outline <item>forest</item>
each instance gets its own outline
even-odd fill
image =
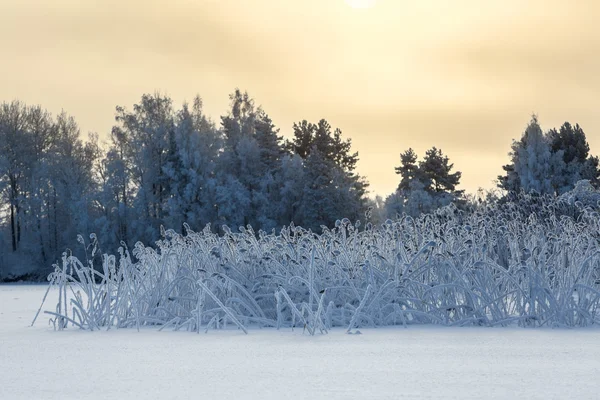
[[[189,231],[203,231],[217,236],[240,231],[278,235],[286,229],[300,227],[307,232],[318,234],[334,229],[345,219],[364,231],[401,218],[423,218],[451,206],[466,217],[492,207],[520,206],[521,196],[534,196],[540,204],[557,204],[555,215],[577,218],[587,209],[597,210],[599,168],[598,158],[591,155],[584,131],[579,125],[566,122],[560,127],[543,132],[536,116],[532,117],[518,139],[507,145],[510,160],[496,182],[497,189],[468,195],[459,189],[461,175],[441,150],[433,146],[421,158],[411,149],[399,149],[398,189],[385,198],[369,196],[367,179],[356,172],[359,154],[342,132],[325,120],[313,121],[300,120],[292,126],[292,135],[286,141],[270,117],[246,92],[236,89],[230,96],[230,107],[216,123],[204,113],[201,98],[177,108],[169,97],[158,93],[146,94],[131,109],[117,105],[114,124],[107,141],[101,142],[97,132],[83,138],[76,120],[65,112],[54,117],[41,106],[16,101],[0,103],[0,281],[44,280],[66,253],[85,259],[90,249],[78,243],[78,237],[91,237],[96,250],[92,262],[101,265],[100,254],[114,254],[118,248],[133,249],[138,242],[150,245],[164,239],[165,229],[183,235]]]

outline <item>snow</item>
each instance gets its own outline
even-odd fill
[[[44,285],[0,285],[0,399],[126,399],[130,398],[275,399],[483,399],[525,398],[530,399],[597,399],[600,388],[600,329],[455,328],[427,327],[360,329],[361,335],[347,335],[343,329],[335,329],[327,335],[308,336],[300,330],[251,329],[248,336],[235,329],[198,333],[128,329],[93,332],[70,329],[56,333],[47,323],[49,316],[42,314],[34,327],[29,327],[46,289]],[[44,309],[50,309],[56,302],[56,293],[52,293]]]

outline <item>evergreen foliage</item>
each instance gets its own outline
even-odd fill
[[[534,115],[520,140],[513,141],[510,154],[511,162],[503,167],[505,175],[498,177],[498,187],[509,192],[518,192],[522,190],[526,192],[535,191],[541,194],[554,194],[559,195],[572,190],[576,182],[583,180],[588,180],[597,187],[600,171],[598,167],[599,161],[597,157],[589,155],[589,147],[585,134],[579,125],[573,126],[566,121],[559,130],[553,129],[544,134],[536,116]]]
[[[354,172],[358,158],[358,152],[351,153],[351,139],[342,140],[342,132],[338,129],[333,130],[330,124],[326,120],[322,119],[315,125],[304,120],[293,125],[294,135],[293,140],[286,143],[286,148],[293,154],[300,156],[304,161],[305,170],[303,196],[300,202],[299,225],[311,229],[316,232],[320,231],[322,226],[331,227],[337,220],[345,217],[354,220],[362,219],[367,207],[367,200],[366,196],[368,184],[363,178]]]
[[[417,216],[421,214],[431,212],[438,208],[460,200],[464,192],[456,189],[461,177],[461,172],[452,172],[453,165],[440,149],[433,147],[427,151],[423,160],[417,163],[418,156],[411,147],[400,155],[401,165],[395,168],[396,173],[402,176],[397,191],[386,199],[385,206],[387,217],[393,217],[405,213],[411,216]]]

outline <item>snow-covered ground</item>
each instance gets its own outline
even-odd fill
[[[47,287],[39,285],[0,285],[0,399],[174,399],[187,398],[210,399],[425,399],[434,398],[463,399],[505,398],[542,399],[596,399],[600,397],[600,329],[561,330],[510,328],[454,328],[422,327],[374,329],[361,329],[363,335],[347,335],[341,328],[326,335],[307,336],[300,330],[251,329],[248,336],[237,330],[211,331],[207,334],[136,329],[87,332],[71,329],[56,333],[48,325],[48,315],[41,315],[35,327],[28,327]],[[51,309],[55,296],[44,307]]]

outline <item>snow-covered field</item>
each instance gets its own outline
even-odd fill
[[[301,330],[251,329],[248,336],[237,330],[211,331],[207,334],[165,331],[128,329],[94,332],[71,329],[56,333],[47,324],[48,316],[42,314],[34,327],[29,326],[47,287],[39,285],[0,285],[0,399],[163,399],[188,398],[211,399],[419,399],[436,398],[459,399],[508,398],[539,399],[597,399],[600,395],[600,329],[453,328],[427,327],[364,329],[361,335],[348,335],[341,329],[335,329],[327,335],[305,336]],[[52,309],[55,297],[46,303],[45,309]]]

